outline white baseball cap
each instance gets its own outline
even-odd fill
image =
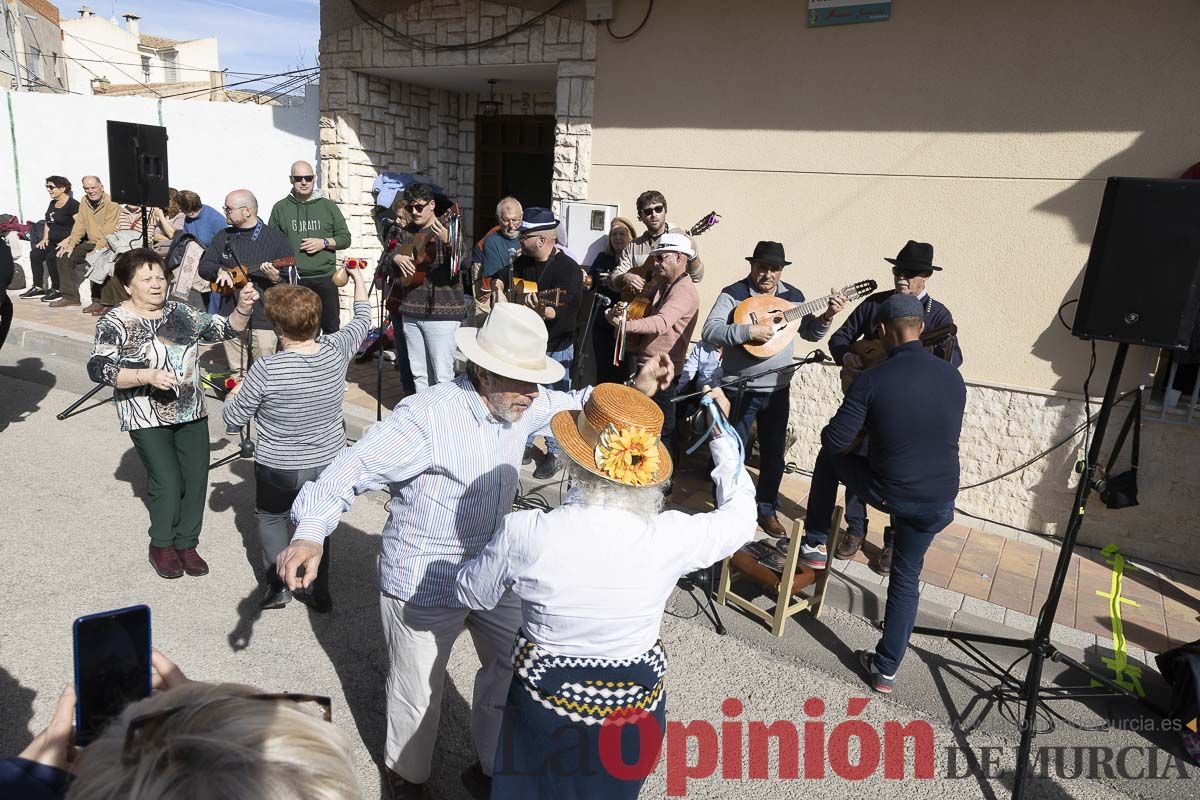
[[[651,255],[668,252],[676,252],[684,254],[687,258],[691,259],[695,257],[695,252],[688,237],[684,234],[680,233],[669,233],[663,234],[651,252]]]

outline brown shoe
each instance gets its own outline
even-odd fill
[[[93,316],[101,316],[109,311],[113,307],[109,306],[101,305],[97,309],[90,312]]]
[[[159,576],[166,579],[172,579],[180,577],[184,574],[184,567],[178,553],[174,547],[156,547],[152,543],[149,547],[149,560]]]
[[[787,534],[783,526],[774,513],[767,515],[758,515],[758,526],[769,536],[775,538],[781,538],[786,536]]]
[[[881,574],[886,575],[890,574],[894,549],[892,546],[885,546],[882,550],[877,562],[876,571]]]
[[[87,306],[86,306],[81,309],[81,313],[88,314],[94,314],[100,309],[104,307],[98,302],[93,302]]]
[[[55,308],[74,306],[78,306],[81,304],[79,300],[75,300],[67,297],[63,297],[48,304],[48,307]]]
[[[840,541],[835,553],[835,558],[841,560],[848,560],[854,558],[858,552],[862,544],[864,537],[853,535],[847,533]]]
[[[177,551],[184,570],[189,576],[202,576],[208,574],[209,568],[207,564],[199,555],[195,547],[191,547]]]

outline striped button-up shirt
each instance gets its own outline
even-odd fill
[[[379,565],[381,591],[419,606],[464,607],[455,597],[456,574],[461,564],[475,557],[489,541],[515,500],[524,445],[530,435],[549,434],[549,421],[557,411],[580,409],[591,389],[568,393],[539,389],[539,396],[516,423],[505,424],[493,417],[466,375],[435,386],[402,401],[386,419],[372,427],[358,443],[341,453],[315,482],[305,484],[292,508],[296,539],[321,542],[336,529],[340,515],[350,508],[356,495],[388,485],[392,498],[383,534]]]

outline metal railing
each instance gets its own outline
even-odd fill
[[[1169,351],[1146,348],[1143,373],[1145,377],[1144,384],[1151,389],[1145,396],[1144,419],[1170,424],[1200,425],[1200,409],[1197,404],[1200,399],[1200,377],[1194,381],[1189,395],[1172,388],[1181,367],[1188,367],[1193,365],[1180,364],[1177,358],[1171,358]]]

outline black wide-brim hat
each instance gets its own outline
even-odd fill
[[[883,260],[903,269],[915,271],[941,271],[942,267],[932,264],[934,249],[931,244],[909,240],[894,259],[888,257]]]
[[[753,254],[745,259],[751,263],[759,262],[778,267],[786,266],[792,263],[786,260],[783,244],[773,241],[759,241],[756,245]]]

